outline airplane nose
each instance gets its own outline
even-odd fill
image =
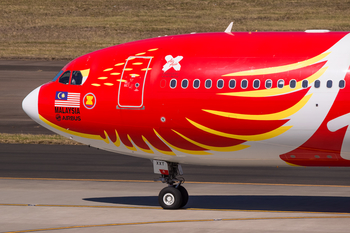
[[[38,110],[38,101],[39,93],[41,86],[40,86],[27,95],[22,102],[22,108],[28,116],[38,123],[40,122]]]

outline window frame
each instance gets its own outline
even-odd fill
[[[295,79],[291,79],[289,83],[289,87],[292,89],[295,89],[297,84],[297,81]],[[294,87],[291,86],[292,81],[294,83]]]
[[[265,88],[267,89],[271,89],[273,84],[273,83],[271,79],[267,79],[265,82]],[[271,84],[270,87],[267,86],[268,82],[272,83]]]
[[[63,73],[58,79],[58,82],[65,85],[69,85],[70,83],[72,73],[71,70],[67,70],[64,72]],[[63,74],[67,74],[65,73],[69,72],[69,75],[68,82],[66,83],[61,82],[60,79],[65,75]]]
[[[302,88],[304,89],[308,88],[309,84],[308,79],[307,81],[306,79],[302,81]],[[303,85],[306,83],[306,86]]]
[[[193,87],[194,89],[198,89],[200,86],[200,79],[195,79],[193,82]],[[198,81],[198,87],[195,87],[195,82]]]
[[[333,86],[333,80],[327,80],[326,85],[327,88],[332,88]]]
[[[189,84],[189,80],[187,79],[183,79],[181,82],[181,88],[184,89],[188,88]],[[184,84],[184,82],[187,82],[187,84],[185,88],[183,84]]]
[[[253,88],[256,89],[260,88],[260,80],[259,79],[255,79],[254,81],[253,79]],[[255,87],[255,82],[258,82],[258,87]]]
[[[205,85],[204,85],[206,89],[210,89],[212,86],[212,80],[210,79],[206,79],[205,81]],[[210,87],[207,87],[207,82],[210,82]]]
[[[277,82],[277,88],[281,89],[284,88],[285,84],[285,83],[284,79],[279,79]],[[282,86],[280,86],[280,82],[282,82]]]
[[[321,81],[317,79],[316,81],[315,79],[314,86],[316,88],[320,88],[321,86]],[[317,84],[316,85],[316,83],[317,83]],[[317,85],[318,85],[318,86],[317,87]]]
[[[222,79],[218,79],[217,82],[217,87],[218,89],[222,89],[224,86],[224,80]],[[219,82],[222,81],[222,85],[223,86],[219,87]]]
[[[79,86],[81,86],[83,83],[83,78],[84,80],[82,73],[81,74],[80,70],[74,70],[71,72],[70,85]],[[80,82],[81,80],[80,84],[75,84],[71,83],[73,82],[73,76],[74,72],[79,72],[81,76],[81,79]]]
[[[241,82],[241,88],[243,89],[247,89],[249,84],[247,79],[242,79]],[[243,82],[246,82],[246,87],[243,87],[243,84],[242,86]]]
[[[230,89],[234,89],[236,86],[236,80],[234,79],[230,79],[229,82],[228,86]],[[233,88],[232,86],[231,88],[231,82],[235,83],[234,84]]]
[[[171,79],[169,83],[169,85],[171,89],[175,89],[177,86],[177,79]],[[172,85],[172,81],[175,81],[175,85],[173,88]]]

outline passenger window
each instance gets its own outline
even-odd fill
[[[172,79],[170,82],[170,86],[173,90],[177,85],[177,80],[176,79]]]
[[[205,87],[208,89],[212,87],[212,80],[208,79],[205,81]]]
[[[236,81],[233,79],[232,78],[229,82],[229,88],[231,89],[235,88],[236,84]]]
[[[316,80],[314,84],[315,89],[316,88],[319,88],[320,86],[320,80]]]
[[[284,80],[280,79],[279,81],[278,79],[277,85],[278,83],[278,88],[283,88],[284,86]]]
[[[339,83],[339,88],[343,89],[345,86],[345,80],[340,80]]]
[[[74,85],[81,85],[82,83],[83,77],[80,71],[73,71],[72,74],[71,84]]]
[[[269,79],[265,81],[265,86],[268,90],[269,89],[272,87],[272,80]]]
[[[188,86],[188,80],[187,79],[183,79],[181,84],[182,88],[186,89]]]
[[[54,78],[52,81],[54,82],[60,77],[63,72],[63,70],[61,70]]]
[[[332,80],[328,80],[326,84],[327,88],[331,88],[332,86]]]
[[[248,80],[245,79],[241,81],[241,87],[244,89],[246,89],[248,85]]]
[[[200,85],[200,81],[201,80],[197,79],[195,81],[194,79],[193,86],[195,89],[198,89]]]
[[[290,80],[289,86],[291,87],[289,88],[295,88],[296,86],[296,80],[292,79],[294,80]]]
[[[253,86],[256,90],[257,89],[260,87],[260,80],[257,79],[253,81]]]
[[[220,78],[217,82],[217,88],[222,89],[224,85],[224,81],[221,79]]]
[[[63,74],[59,79],[59,82],[64,84],[68,84],[69,83],[70,75],[71,72],[69,71],[67,71],[64,73]]]
[[[303,80],[302,82],[302,86],[303,88],[307,88],[308,86],[308,80]]]

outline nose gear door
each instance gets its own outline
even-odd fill
[[[152,57],[130,56],[127,60],[124,67],[121,77],[119,81],[118,102],[118,108],[143,108],[144,92],[144,85],[146,80],[147,74],[150,69],[149,67],[152,59]]]

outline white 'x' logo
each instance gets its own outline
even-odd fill
[[[165,58],[165,59],[167,62],[163,67],[163,69],[162,69],[165,73],[168,70],[173,67],[176,71],[179,71],[181,69],[181,65],[179,63],[183,58],[183,56],[178,56],[175,58],[172,57],[172,55],[167,55]]]

